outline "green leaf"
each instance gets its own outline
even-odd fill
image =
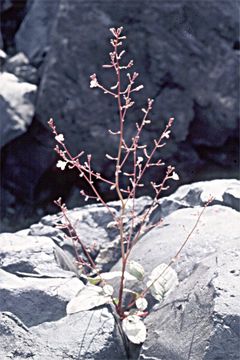
[[[106,304],[111,303],[111,300],[112,301],[110,296],[105,294],[102,288],[103,287],[96,286],[89,284],[87,284],[84,288],[80,290],[77,296],[70,300],[70,301],[67,305],[66,312],[67,310],[67,314],[71,314],[76,313],[82,311],[90,310],[96,307]]]
[[[147,283],[147,287],[150,287],[150,290],[152,295],[156,300],[160,301],[168,295],[178,284],[178,279],[176,271],[170,267],[169,268],[167,264],[162,263],[155,268],[153,270],[150,276],[149,275],[149,280]]]
[[[88,282],[93,285],[95,285],[99,284],[101,280],[100,279],[99,277],[87,277]]]
[[[137,262],[132,260],[132,261],[129,262],[129,270],[130,274],[134,276],[137,280],[142,281],[144,277],[144,272],[145,274],[143,266]]]

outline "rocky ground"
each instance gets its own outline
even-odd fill
[[[74,192],[83,186],[76,174],[67,172],[63,174],[54,167],[56,159],[52,149],[53,145],[46,125],[49,118],[54,117],[60,129],[64,133],[71,150],[79,152],[80,147],[93,154],[95,164],[105,176],[111,177],[114,169],[104,155],[110,147],[114,148],[115,144],[105,136],[108,128],[113,128],[118,116],[110,99],[89,88],[89,75],[96,72],[106,83],[113,83],[112,77],[101,69],[101,64],[105,63],[110,49],[108,43],[110,34],[107,28],[123,25],[127,36],[127,59],[134,58],[137,71],[141,73],[140,81],[145,87],[136,100],[136,108],[129,117],[129,130],[125,135],[131,139],[131,130],[139,116],[139,111],[149,96],[155,99],[155,107],[152,115],[153,123],[145,133],[143,141],[149,143],[157,136],[170,116],[176,117],[172,140],[162,154],[165,161],[177,166],[182,183],[205,179],[236,177],[238,166],[238,90],[239,78],[237,70],[239,57],[238,10],[236,1],[197,1],[193,0],[163,1],[84,1],[53,0],[49,1],[27,0],[3,0],[1,10],[0,54],[1,67],[0,80],[1,184],[2,231],[13,231],[29,224],[46,213],[53,212],[52,200],[62,195],[72,206],[76,206]],[[99,188],[108,200],[112,195],[104,188]],[[151,175],[157,179],[161,175],[157,172]],[[16,212],[22,221],[15,222]],[[150,191],[146,185],[146,194]]]
[[[207,209],[198,227],[191,240],[181,254],[179,260],[173,265],[178,274],[180,284],[162,304],[153,306],[144,321],[148,329],[147,339],[142,346],[128,347],[123,343],[110,308],[105,307],[66,316],[66,304],[83,286],[77,275],[71,242],[60,229],[55,228],[56,216],[45,216],[40,222],[13,234],[5,233],[0,235],[0,356],[2,360],[12,359],[33,359],[38,360],[59,359],[117,359],[202,360],[237,360],[240,352],[240,314],[239,297],[240,255],[239,216],[240,184],[238,180],[230,179],[195,183],[181,187],[173,194],[160,200],[160,206],[153,214],[150,222],[164,216],[163,226],[145,233],[132,251],[132,258],[140,262],[148,275],[155,266],[172,258],[192,227],[203,204],[211,194],[215,196],[215,200]],[[97,265],[106,270],[119,268],[118,236],[115,230],[107,227],[110,219],[104,208],[98,204],[71,210],[69,214],[79,233],[88,245],[95,241],[97,245],[93,250]],[[139,214],[148,206],[150,198],[144,197],[137,200],[137,210]],[[119,211],[119,203],[113,202],[108,204],[114,212]]]

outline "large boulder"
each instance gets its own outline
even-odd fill
[[[112,162],[104,157],[111,149],[113,155],[117,145],[117,137],[106,137],[108,128],[115,130],[118,119],[116,108],[111,98],[89,88],[89,75],[96,72],[106,84],[114,84],[113,75],[100,67],[106,63],[110,49],[108,28],[123,25],[128,38],[126,61],[133,57],[141,75],[140,80],[146,88],[136,97],[136,109],[129,112],[128,123],[129,128],[125,133],[126,139],[130,140],[143,105],[148,97],[155,98],[151,124],[143,135],[142,142],[150,144],[161,131],[168,118],[174,115],[175,123],[172,129],[172,139],[160,154],[162,159],[178,168],[181,183],[219,177],[234,177],[238,168],[237,105],[237,93],[238,75],[237,70],[239,45],[237,32],[238,22],[236,2],[222,1],[220,7],[214,1],[206,3],[188,0],[151,2],[147,5],[142,1],[134,2],[125,1],[98,2],[92,6],[86,1],[75,1],[59,0],[39,2],[38,0],[23,2],[6,1],[3,10],[2,22],[4,49],[14,47],[11,33],[8,46],[8,24],[14,28],[14,34],[21,19],[21,25],[14,39],[18,52],[25,54],[30,61],[28,65],[16,66],[12,71],[23,79],[40,83],[35,120],[29,132],[17,142],[13,140],[9,149],[3,152],[3,213],[7,213],[7,222],[14,210],[23,213],[20,203],[37,218],[36,204],[48,213],[51,201],[61,195],[67,200],[73,187],[82,188],[82,184],[76,174],[56,172],[53,156],[50,156],[50,129],[44,130],[50,117],[54,118],[60,131],[65,133],[66,141],[73,153],[78,153],[82,148],[93,155],[93,166],[110,179],[114,174]],[[157,168],[146,176],[142,195],[150,192],[149,180],[160,180],[165,170]],[[114,195],[108,187],[100,185],[99,189],[106,200],[112,200]],[[20,58],[19,54],[6,60],[9,67]],[[13,15],[19,11],[22,15],[15,24]],[[9,175],[7,169],[10,165],[14,173]],[[40,166],[36,166],[40,156]]]
[[[9,312],[0,312],[0,359],[9,359],[22,360],[32,358],[39,360],[53,358],[52,352],[38,339],[36,335],[32,334],[29,330],[16,316]]]
[[[240,294],[238,285],[240,252],[239,241],[239,228],[240,214],[236,210],[220,205],[212,205],[207,209],[196,231],[178,257],[177,261],[172,265],[178,273],[180,283],[177,289],[159,305],[155,305],[146,319],[145,323],[148,329],[148,336],[142,348],[139,359],[143,360],[147,357],[162,360],[170,360],[185,359],[191,356],[194,359],[235,359],[238,353],[240,336],[239,332],[240,310],[237,300]],[[143,236],[133,249],[129,260],[134,260],[142,264],[146,273],[146,278],[156,266],[162,263],[168,264],[174,257],[195,223],[200,210],[197,206],[174,211],[164,219],[164,224],[162,228],[156,228]],[[113,269],[120,269],[120,262]]]
[[[34,334],[50,347],[53,354],[57,354],[56,358],[60,360],[66,356],[73,359],[79,359],[100,360],[111,359],[122,360],[127,357],[112,314],[107,308],[91,311],[87,311],[66,317],[54,322],[47,322],[31,328],[31,332]]]
[[[25,53],[30,60],[31,63],[39,66],[42,62],[48,50],[51,29],[54,23],[54,18],[58,10],[59,0],[55,0],[40,2],[36,0],[33,0],[24,19],[23,20],[20,27],[17,32],[15,38],[16,50]]]
[[[0,73],[1,90],[0,91],[0,108],[1,116],[0,125],[1,131],[0,136],[1,140],[0,147],[2,147],[11,141],[25,132],[31,123],[34,113],[35,108],[34,107],[36,92],[37,88],[36,85],[24,82],[20,82],[16,76],[6,72],[2,72],[4,73]]]
[[[65,316],[66,316],[66,305],[77,293],[83,286],[82,282],[71,274],[66,279],[66,275],[55,277],[46,277],[30,276],[26,274],[21,277],[11,274],[6,271],[0,269],[0,311],[6,311],[14,313],[20,320],[24,322],[26,326],[34,326],[46,322],[55,321]]]
[[[237,36],[236,30],[238,21],[236,2],[222,1],[220,6],[214,2],[205,3],[185,0],[177,2],[151,2],[146,6],[141,2],[130,3],[124,0],[120,6],[118,1],[96,3],[94,7],[86,2],[71,2],[62,0],[56,16],[50,39],[50,49],[46,60],[37,103],[37,116],[46,126],[46,119],[52,117],[56,119],[58,128],[66,135],[66,140],[73,153],[80,151],[79,146],[94,155],[96,166],[111,175],[111,163],[104,158],[110,147],[118,146],[105,137],[106,129],[115,127],[117,119],[117,111],[111,98],[89,88],[89,75],[95,72],[99,74],[99,78],[107,83],[114,83],[113,76],[100,68],[105,63],[110,47],[104,45],[109,37],[107,28],[121,24],[126,26],[128,57],[134,57],[137,70],[141,72],[141,81],[145,86],[145,91],[139,93],[136,111],[132,111],[129,116],[129,130],[126,134],[126,138],[131,138],[131,131],[135,125],[135,120],[139,118],[139,110],[148,96],[155,98],[153,118],[157,119],[146,133],[142,140],[147,142],[156,137],[169,117],[174,116],[176,121],[173,131],[173,142],[162,155],[178,165],[180,173],[186,181],[194,177],[195,170],[207,160],[214,157],[220,166],[233,166],[238,157],[224,159],[223,153],[229,151],[224,145],[228,141],[236,142],[237,116],[237,90],[238,78],[237,74],[238,54],[232,47]],[[219,149],[218,158],[214,152]]]

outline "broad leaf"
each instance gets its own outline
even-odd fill
[[[76,313],[82,311],[89,310],[94,308],[111,302],[111,296],[105,294],[102,287],[96,286],[89,284],[84,287],[84,288],[80,290],[77,296],[70,300],[70,301],[67,305],[66,312],[67,310],[67,314],[71,314]]]
[[[130,341],[135,344],[139,344],[144,342],[146,338],[146,328],[142,320],[136,315],[130,315],[122,320],[122,328],[124,332]]]
[[[163,263],[159,265],[154,269],[149,277],[149,281],[147,282],[147,286],[151,288],[150,289],[152,295],[156,300],[160,301],[175,288],[176,285],[178,285],[178,279],[176,271],[170,267],[168,267],[168,265]]]
[[[129,271],[131,275],[132,275],[140,281],[142,281],[144,276],[144,269],[141,264],[140,264],[137,262],[132,260],[132,261],[129,262]]]

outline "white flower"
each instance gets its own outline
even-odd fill
[[[137,299],[135,303],[138,310],[143,311],[147,308],[148,304],[147,300],[145,298],[141,297]]]
[[[67,164],[67,162],[60,160],[59,159],[56,165],[56,167],[61,168],[59,169],[64,170]]]
[[[174,180],[179,180],[179,177],[177,173],[175,172],[173,172],[171,178]]]
[[[94,74],[90,76],[91,79],[90,84],[90,88],[98,87],[98,81],[96,75],[97,74]]]
[[[59,134],[55,136],[56,141],[61,142],[65,141],[64,140],[64,135],[63,134]]]
[[[166,131],[163,135],[163,138],[167,138],[167,140],[170,136],[171,130]]]
[[[112,296],[114,292],[114,290],[112,286],[107,284],[108,285],[103,286],[103,288],[104,294],[108,296]]]
[[[132,343],[139,344],[144,342],[146,338],[146,328],[144,324],[140,318],[136,315],[130,315],[123,319],[122,323],[122,327],[124,332],[128,338]]]
[[[143,157],[139,156],[137,159],[137,164],[139,164],[144,160]]]

